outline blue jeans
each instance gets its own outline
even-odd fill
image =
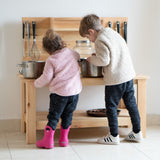
[[[71,124],[72,120],[73,112],[76,108],[78,102],[79,94],[71,96],[61,96],[53,93],[51,94],[50,95],[50,104],[49,113],[47,117],[48,118],[48,122],[47,125],[48,125],[54,130],[55,130],[58,122],[61,117],[61,127],[62,125],[63,129],[67,129]]]
[[[121,84],[109,86],[105,86],[105,99],[107,114],[110,130],[111,135],[115,136],[118,135],[118,124],[117,111],[117,107],[121,99],[122,98],[131,118],[131,119],[133,130],[136,134],[137,133],[140,131],[140,118],[139,113],[134,94],[133,80],[126,82]]]

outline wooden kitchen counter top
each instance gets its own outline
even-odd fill
[[[95,78],[81,77],[82,84],[85,85],[104,85],[104,82],[102,77],[98,78],[99,77]],[[149,76],[147,76],[140,74],[136,74],[135,79],[134,77],[134,82],[136,85],[137,81],[138,80],[144,80],[149,79]],[[36,79],[28,79],[23,77],[23,75],[19,74],[18,73],[18,77],[26,81],[33,81]]]

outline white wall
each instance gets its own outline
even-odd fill
[[[160,23],[158,19],[160,14],[160,3],[156,0],[105,0],[93,1],[95,0],[83,0],[79,1],[71,0],[26,0],[0,0],[0,72],[0,119],[14,119],[20,118],[21,109],[20,104],[20,81],[17,77],[17,70],[16,65],[22,61],[22,45],[21,36],[22,32],[21,28],[21,18],[24,17],[81,17],[89,13],[95,13],[101,17],[111,17],[109,16],[117,17],[124,16],[129,18],[128,39],[128,44],[131,51],[134,65],[137,73],[142,73],[150,76],[150,78],[147,82],[147,114],[160,114],[159,100],[159,96],[160,84],[159,86],[160,76],[159,71],[160,65],[159,61],[160,59],[160,55],[158,52],[160,48],[159,41],[160,29]],[[80,96],[80,100],[78,106],[79,109],[89,109],[93,108],[104,107],[104,90],[103,86],[86,86]],[[48,97],[49,93],[47,88],[37,89],[37,98],[38,110],[48,110]]]

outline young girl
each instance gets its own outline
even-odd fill
[[[49,83],[49,89],[51,93],[50,96],[50,104],[49,113],[47,117],[48,118],[48,122],[44,132],[44,136],[42,140],[36,142],[37,147],[44,148],[54,148],[54,135],[57,124],[61,117],[61,133],[59,141],[60,146],[67,146],[69,142],[68,139],[68,135],[72,119],[73,113],[77,105],[79,94],[82,88],[80,77],[80,71],[78,61],[80,58],[79,54],[64,46],[64,44],[60,36],[51,29],[49,29],[46,33],[45,37],[43,39],[43,47],[47,52],[50,55],[46,62],[43,73],[36,81],[35,79],[34,85],[37,89],[45,86]]]

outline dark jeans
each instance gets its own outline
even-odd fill
[[[133,128],[133,130],[136,134],[137,133],[140,131],[140,118],[139,113],[134,94],[133,80],[126,82],[121,84],[109,86],[105,86],[105,100],[107,113],[108,119],[111,135],[115,136],[118,135],[118,124],[117,111],[117,107],[119,103],[121,98],[123,99],[127,110],[129,111],[129,115],[130,115]]]
[[[50,94],[50,104],[49,113],[47,117],[48,118],[48,122],[47,125],[48,125],[54,130],[55,130],[58,122],[61,117],[61,127],[62,125],[63,129],[67,129],[71,124],[72,120],[73,112],[76,108],[79,96],[80,95],[66,96],[62,96],[52,93],[54,94]]]

